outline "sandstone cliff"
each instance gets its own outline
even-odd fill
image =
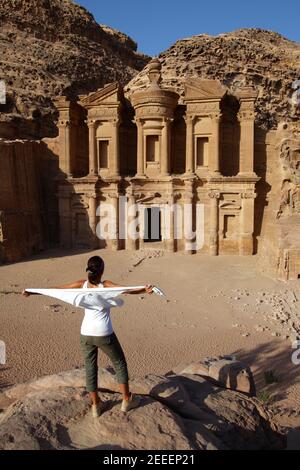
[[[283,280],[295,279],[300,278],[300,121],[293,123],[281,122],[277,130],[270,132],[267,140],[268,148],[274,147],[262,173],[262,179],[258,185],[258,192],[266,193],[266,198],[262,224],[261,241],[259,252],[261,269],[274,277],[278,277]]]
[[[85,449],[206,450],[222,450],[226,449],[239,450],[277,449],[284,448],[286,439],[275,424],[271,413],[256,399],[241,393],[222,388],[197,374],[181,372],[162,376],[150,375],[132,382],[132,390],[142,396],[141,406],[125,415],[120,410],[120,396],[117,392],[118,386],[112,374],[105,369],[100,371],[100,386],[106,391],[100,394],[105,403],[104,415],[97,419],[92,418],[88,409],[88,396],[84,389],[85,372],[78,369],[16,386],[0,394],[0,405],[2,409],[0,416],[0,448],[6,450],[19,449]]]
[[[107,83],[117,80],[125,84],[140,70],[144,67],[149,58],[136,52],[136,43],[122,33],[97,24],[92,15],[82,7],[68,0],[8,0],[0,3],[0,79],[5,80],[7,86],[8,98],[6,106],[0,104],[0,136],[15,138],[15,136],[37,138],[56,135],[54,122],[56,116],[52,98],[57,95],[63,94],[73,96],[93,91]],[[13,126],[6,124],[13,122]]]
[[[173,88],[182,96],[184,80],[189,77],[199,77],[209,79],[218,79],[233,92],[245,85],[252,85],[258,90],[259,94],[256,106],[257,118],[257,124],[266,129],[275,128],[282,119],[297,120],[297,114],[291,102],[294,90],[292,86],[295,81],[300,78],[300,44],[289,40],[274,32],[258,29],[242,29],[230,33],[226,33],[214,36],[203,34],[180,40],[159,55],[162,65],[162,85]],[[128,92],[145,86],[147,82],[146,71],[144,70],[127,85]]]
[[[55,179],[59,172],[57,158],[51,151],[44,142],[33,141],[7,141],[0,139],[0,179],[1,183],[0,196],[0,263],[18,261],[25,257],[38,252],[58,242],[57,211],[57,201],[55,195],[56,186]]]

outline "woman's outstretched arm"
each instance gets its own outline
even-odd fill
[[[148,285],[144,288],[138,289],[130,291],[124,292],[124,294],[140,294],[144,293],[151,294],[153,293],[153,286],[149,285]],[[117,284],[109,280],[105,280],[104,282],[103,280],[103,286],[106,287],[125,287],[125,286]]]

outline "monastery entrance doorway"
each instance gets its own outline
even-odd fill
[[[145,208],[144,213],[144,242],[159,242],[162,240],[161,231],[161,212],[159,207],[151,207],[149,208]]]

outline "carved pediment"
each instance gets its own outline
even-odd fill
[[[226,88],[222,86],[219,80],[204,80],[196,78],[194,79],[189,79],[185,84],[185,101],[202,100],[219,100],[223,98],[227,92]]]
[[[104,87],[88,95],[80,97],[80,101],[81,105],[87,108],[95,106],[98,106],[110,104],[117,104],[121,101],[122,97],[122,88],[118,82],[115,82]]]
[[[220,208],[227,210],[240,210],[241,208],[241,206],[237,203],[234,201],[226,201],[220,204]]]

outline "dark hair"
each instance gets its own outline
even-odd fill
[[[102,258],[98,256],[94,256],[89,259],[87,265],[86,271],[88,274],[88,280],[91,284],[96,285],[97,285],[97,281],[98,283],[100,277],[100,280],[104,270],[104,262]]]

